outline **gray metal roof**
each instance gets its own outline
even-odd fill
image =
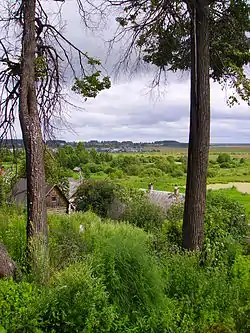
[[[140,189],[143,191],[144,191],[149,198],[152,203],[154,203],[162,208],[165,213],[167,213],[168,210],[173,204],[183,202],[184,200],[184,194],[181,194],[181,193],[177,196],[173,194],[175,193],[165,191],[151,190],[149,191],[145,189]]]
[[[69,183],[69,198],[71,198],[76,192],[81,183],[79,180],[75,180],[74,178],[70,178],[68,179]]]

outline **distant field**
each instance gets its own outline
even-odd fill
[[[210,154],[216,154],[224,152],[235,155],[239,157],[245,156],[246,155],[250,155],[250,145],[248,146],[231,146],[211,147],[210,150]],[[161,153],[180,154],[187,154],[187,148],[170,147],[156,146],[155,147],[151,147],[151,148],[156,150],[160,150]]]

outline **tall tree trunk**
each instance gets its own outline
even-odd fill
[[[191,93],[190,116],[190,132],[189,137],[188,160],[187,178],[183,226],[183,249],[194,250],[202,247],[204,235],[204,221],[206,201],[206,184],[208,163],[210,139],[210,96],[209,73],[209,39],[208,6],[201,4],[202,0],[198,0],[192,9],[191,46]]]
[[[36,0],[23,0],[24,26],[23,30],[22,51],[21,74],[20,94],[19,115],[22,131],[26,154],[27,195],[27,209],[28,213],[27,220],[27,233],[28,255],[32,269],[38,274],[39,269],[43,270],[44,268],[38,268],[39,265],[38,260],[46,261],[48,241],[47,216],[46,211],[45,188],[44,150],[42,134],[37,106],[35,79],[35,55],[36,47],[35,12]],[[40,253],[35,253],[39,247]]]

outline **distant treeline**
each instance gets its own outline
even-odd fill
[[[144,147],[158,147],[156,146],[170,147],[187,148],[189,143],[184,143],[172,140],[166,140],[150,142],[144,142],[122,141],[113,140],[109,141],[105,141],[91,140],[89,141],[83,141],[85,148],[102,147],[108,147],[112,148],[129,147],[133,148]],[[24,147],[22,139],[7,139],[2,141],[0,147],[9,148],[22,148]],[[64,140],[47,140],[46,145],[51,148],[58,148],[62,146],[68,145],[69,146],[76,147],[78,142],[74,141],[72,142],[68,142]],[[250,143],[215,143],[210,146],[219,147],[219,146],[223,147],[230,146],[228,147],[238,146],[236,147],[245,146],[250,146]]]
[[[157,146],[176,147],[185,148],[189,145],[187,143],[183,143],[176,141],[171,140],[167,140],[151,142],[143,142],[121,141],[115,141],[117,140],[105,141],[92,140],[88,141],[83,142],[86,148],[99,147],[110,147],[114,148],[125,147],[133,147],[135,148],[149,146]],[[53,148],[58,148],[62,146],[68,145],[76,148],[78,142],[72,141],[74,142],[68,142],[64,140],[47,140],[46,143],[48,147]],[[2,147],[9,148],[13,147],[18,148],[24,147],[22,139],[5,139],[1,144]]]

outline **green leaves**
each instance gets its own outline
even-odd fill
[[[136,2],[128,1],[129,6],[124,9],[125,16],[116,19],[123,28],[136,30],[134,35],[136,45],[140,50],[144,61],[155,65],[162,69],[174,71],[181,70],[189,70],[191,65],[190,38],[190,15],[184,5],[184,1],[174,0],[172,8],[160,8],[158,0],[152,0],[148,2],[147,12],[143,12],[145,2]],[[223,5],[216,0],[210,7],[210,76],[213,80],[218,82],[224,87],[229,87],[234,89],[235,93],[228,98],[228,103],[230,106],[236,103],[241,99],[250,104],[250,79],[245,74],[244,67],[250,63],[249,37],[246,33],[250,31],[250,7],[247,0],[228,0],[223,2]]]
[[[88,76],[84,76],[83,78],[75,78],[75,82],[71,90],[85,97],[96,97],[98,93],[99,92],[105,89],[109,89],[111,87],[111,83],[110,78],[106,76],[101,79],[101,71],[97,71],[91,75]]]
[[[47,62],[45,57],[44,56],[40,56],[35,59],[35,69],[36,81],[40,80],[41,79],[46,77],[47,75]]]

